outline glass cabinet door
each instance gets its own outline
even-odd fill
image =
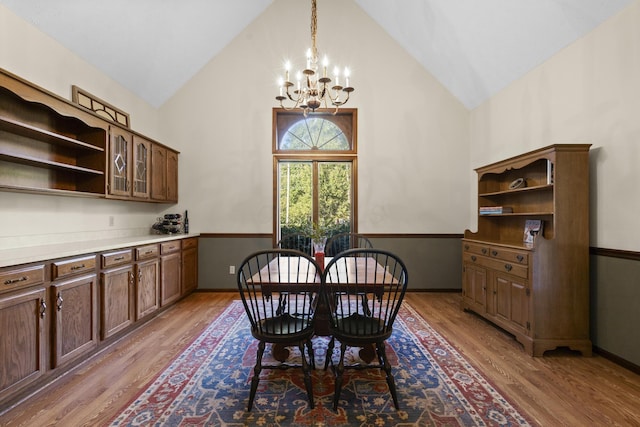
[[[116,127],[110,127],[110,161],[109,176],[110,180],[109,191],[110,195],[129,196],[131,193],[131,172],[132,174],[131,164],[132,152],[131,145],[132,135]]]
[[[150,192],[150,157],[151,143],[143,138],[134,135],[133,165],[134,169],[133,174],[133,196],[137,198],[149,198]]]

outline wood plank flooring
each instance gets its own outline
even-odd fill
[[[566,351],[551,352],[540,358],[531,358],[524,353],[521,346],[511,336],[475,315],[460,310],[460,295],[455,293],[416,293],[407,293],[406,300],[423,315],[432,326],[452,343],[468,361],[519,407],[536,426],[640,426],[640,376],[600,356],[585,357]],[[114,416],[187,345],[208,325],[212,318],[237,296],[236,292],[222,293],[194,293],[113,346],[21,404],[0,415],[0,426],[103,426]]]

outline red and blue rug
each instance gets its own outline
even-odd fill
[[[252,412],[246,410],[257,345],[249,330],[249,325],[241,302],[235,301],[112,421],[113,426],[394,426],[529,426],[528,420],[479,373],[409,305],[404,303],[394,327],[394,333],[386,344],[396,383],[401,410],[395,410],[384,376],[376,370],[346,371],[338,412],[332,409],[333,377],[331,370],[323,371],[327,337],[315,337],[316,369],[313,374],[315,409],[309,407],[300,369],[263,371]],[[291,358],[299,357],[296,349],[291,349]],[[356,349],[347,357],[358,358]]]

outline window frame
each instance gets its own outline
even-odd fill
[[[273,245],[277,244],[279,237],[279,184],[278,180],[279,172],[279,165],[281,161],[292,161],[311,162],[313,175],[312,194],[318,194],[317,169],[317,164],[323,162],[351,162],[351,190],[352,194],[351,219],[351,231],[358,233],[358,184],[357,180],[358,174],[357,147],[357,109],[352,108],[339,110],[335,115],[335,109],[320,109],[313,113],[309,113],[309,116],[315,115],[320,116],[337,124],[350,141],[351,148],[347,150],[322,150],[318,149],[300,150],[282,150],[278,149],[280,135],[288,129],[296,122],[302,119],[302,114],[298,111],[287,110],[280,108],[273,108],[272,139],[273,169],[273,210],[272,214],[273,232]],[[313,209],[313,218],[318,219],[318,206],[314,204]]]

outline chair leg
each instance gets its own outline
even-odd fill
[[[304,355],[304,343],[299,343],[299,348],[301,355],[303,373],[305,386],[307,391],[310,408],[313,409],[314,407],[314,399],[312,385],[311,374],[309,364],[308,364]]]
[[[344,366],[344,358],[346,350],[347,345],[341,342],[340,357],[339,363],[336,370],[335,379],[333,409],[337,410],[338,403],[340,397],[343,380]]]
[[[306,341],[307,350],[310,361],[311,369],[315,371],[316,366],[315,365],[315,356],[313,347],[311,339],[310,339]]]
[[[262,369],[261,363],[265,348],[265,342],[261,341],[260,340],[256,357],[256,363],[254,367],[254,373],[253,377],[251,381],[251,386],[249,399],[248,406],[248,411],[251,411],[256,392],[258,386],[260,373]]]
[[[386,374],[386,379],[390,393],[392,397],[396,410],[399,410],[399,406],[398,401],[394,378],[391,372],[391,366],[387,359],[386,352],[386,347],[384,342],[376,344],[377,353]]]
[[[325,358],[325,362],[324,369],[326,371],[330,362],[331,362],[335,343],[334,339],[332,336],[328,345],[326,354]]]

